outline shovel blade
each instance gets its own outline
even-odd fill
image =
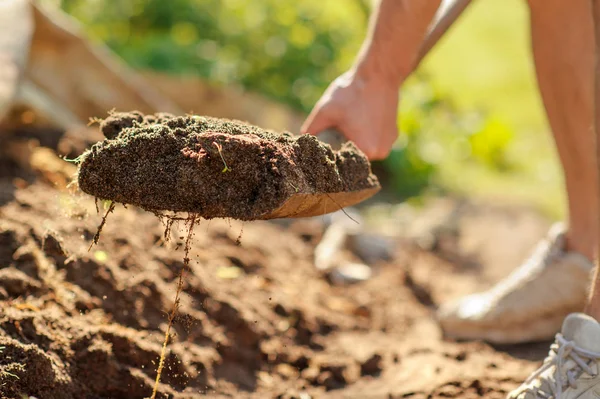
[[[357,191],[330,193],[299,193],[293,195],[278,208],[266,214],[262,215],[260,219],[265,220],[283,218],[293,218],[310,217],[322,215],[338,211],[343,208],[355,205],[373,196],[380,190],[380,186],[377,186]]]

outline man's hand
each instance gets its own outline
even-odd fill
[[[382,159],[389,153],[397,135],[396,119],[400,86],[405,78],[412,72],[416,62],[418,53],[428,28],[440,4],[440,0],[379,0],[372,15],[369,32],[351,70],[334,81],[316,105],[302,128],[303,133],[317,134],[328,128],[336,128],[359,147],[371,159]]]
[[[383,159],[388,155],[398,135],[397,122],[397,115],[399,91],[398,85],[380,78],[367,78],[351,71],[337,78],[328,88],[315,106],[302,128],[302,132],[315,135],[328,128],[336,128],[348,139],[352,141],[372,160]]]

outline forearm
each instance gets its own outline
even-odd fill
[[[399,86],[411,72],[428,29],[442,0],[380,0],[372,16],[368,35],[357,58],[354,68],[356,74],[366,79],[383,79]]]

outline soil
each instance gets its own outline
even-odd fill
[[[449,299],[486,288],[511,271],[549,227],[547,222],[525,208],[444,201],[434,202],[408,218],[385,217],[389,226],[401,226],[403,231],[420,230],[412,237],[397,235],[394,260],[374,264],[374,277],[366,282],[344,287],[332,285],[312,264],[313,251],[323,231],[322,217],[283,223],[216,220],[202,222],[195,230],[187,275],[159,391],[162,398],[502,398],[528,375],[547,351],[548,343],[497,348],[480,342],[458,343],[444,340],[432,316],[437,305]],[[23,394],[45,399],[64,398],[142,398],[150,395],[178,275],[183,265],[184,226],[173,225],[170,242],[164,239],[165,226],[153,215],[137,208],[118,206],[107,222],[98,245],[87,251],[100,220],[92,197],[58,189],[5,158],[0,158],[0,347],[0,398],[22,398]]]
[[[99,125],[107,139],[93,146],[81,159],[78,182],[83,191],[100,199],[135,205],[151,211],[183,211],[196,213],[206,219],[222,217],[244,220],[255,220],[279,208],[293,195],[300,194],[353,192],[378,187],[378,180],[371,172],[370,165],[365,156],[352,143],[347,143],[338,151],[333,151],[330,146],[309,135],[293,136],[287,133],[278,134],[238,121],[196,116],[176,117],[166,114],[144,116],[138,112],[128,113],[113,113]]]

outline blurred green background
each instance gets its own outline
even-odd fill
[[[377,166],[387,172],[388,185],[397,199],[418,199],[429,193],[446,192],[531,204],[554,218],[562,216],[564,198],[560,171],[536,86],[529,46],[528,9],[522,0],[477,0],[466,12],[403,87],[399,124],[401,133],[391,156]],[[45,0],[61,7],[81,22],[93,39],[104,42],[133,67],[154,69],[174,74],[197,75],[221,85],[239,85],[307,113],[330,82],[349,67],[365,35],[371,4],[370,0],[352,0],[287,2],[270,0]]]

